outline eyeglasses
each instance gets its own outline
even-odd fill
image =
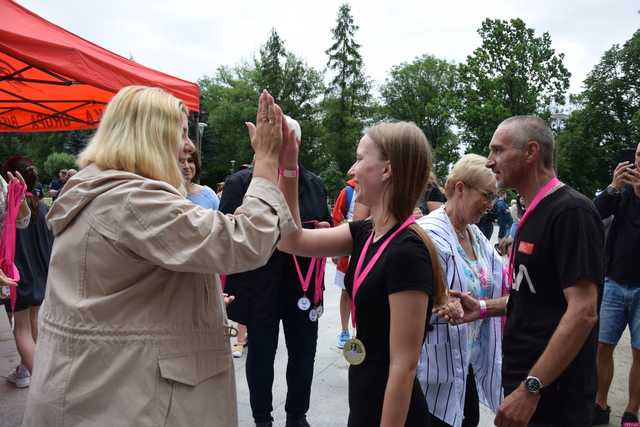
[[[492,204],[496,201],[497,197],[497,194],[493,192],[488,191],[484,191],[474,186],[468,185],[471,189],[472,188],[480,193],[485,199],[488,203]]]

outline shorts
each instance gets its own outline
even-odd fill
[[[640,349],[640,284],[628,285],[616,282],[606,277],[600,312],[600,320],[598,341],[607,344],[616,345],[623,333],[628,324],[629,325],[631,336],[631,344],[634,349]]]

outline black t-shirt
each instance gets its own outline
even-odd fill
[[[634,190],[630,185],[626,185],[618,195],[611,195],[604,191],[595,198],[594,202],[602,218],[614,215],[606,244],[606,273],[608,277],[620,283],[633,286],[640,286],[640,271],[637,267],[638,255],[640,251],[640,197],[636,196]]]
[[[366,350],[366,360],[360,365],[350,367],[349,382],[350,426],[358,426],[379,425],[388,374],[390,351],[389,347],[390,329],[390,311],[388,296],[393,293],[411,290],[423,291],[429,295],[433,294],[433,281],[431,261],[428,251],[420,237],[408,228],[398,234],[386,248],[359,288],[356,297],[357,338],[363,342]],[[345,276],[345,286],[350,296],[352,296],[354,273],[363,248],[372,231],[371,220],[350,222],[349,226],[353,241],[352,259]],[[425,425],[426,402],[416,379],[406,425]],[[396,225],[381,238],[370,244],[364,259],[362,270],[382,244],[400,225]],[[430,298],[425,320],[425,334],[432,307],[432,301]]]
[[[503,340],[503,380],[506,395],[522,382],[545,349],[567,307],[563,290],[576,284],[580,280],[587,280],[601,287],[603,280],[603,227],[594,205],[586,197],[567,186],[563,186],[542,200],[520,229],[513,247],[516,251],[513,284],[510,294],[506,327]],[[596,332],[594,328],[576,358],[554,383],[546,385],[533,420],[537,422],[550,422],[570,404],[573,398],[582,399],[596,393],[595,366]]]

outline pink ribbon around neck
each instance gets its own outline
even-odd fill
[[[302,289],[305,296],[310,285],[314,269],[316,270],[314,285],[314,293],[313,302],[315,307],[320,300],[322,293],[322,286],[324,279],[324,272],[326,264],[326,258],[322,257],[312,257],[305,277],[303,276],[302,271],[296,256],[292,255]]]
[[[399,233],[412,224],[415,223],[415,217],[412,215],[401,224],[399,228],[395,231],[387,238],[383,242],[366,265],[365,269],[361,272],[363,263],[368,249],[373,239],[374,232],[372,231],[360,253],[354,274],[351,304],[351,312],[352,324],[355,329],[356,325],[356,306],[355,302],[357,293],[360,287],[368,274],[374,266],[382,254],[384,250]]]
[[[541,201],[552,192],[555,187],[562,183],[558,178],[554,176],[536,193],[531,203],[527,208],[524,214],[518,223],[514,238],[514,242],[512,246],[509,260],[509,264],[507,276],[508,282],[508,288],[511,289],[513,280],[513,275],[515,260],[515,256],[517,249],[518,237],[521,229],[528,218]]]

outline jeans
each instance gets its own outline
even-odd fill
[[[633,348],[640,349],[640,284],[636,284],[628,285],[619,283],[607,277],[605,283],[600,311],[600,320],[598,341],[607,344],[616,345],[618,342],[627,325],[629,325],[631,336],[631,344]]]

